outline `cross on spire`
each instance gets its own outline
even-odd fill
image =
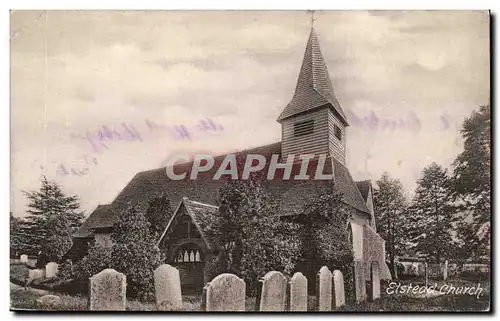
[[[315,10],[312,10],[310,11],[311,15],[311,28],[315,27],[314,26],[315,19],[314,16]]]

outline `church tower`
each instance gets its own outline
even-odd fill
[[[324,60],[314,28],[311,29],[293,98],[283,111],[277,120],[282,125],[282,146],[281,155],[285,158],[291,154],[299,155],[304,154],[327,154],[333,157],[345,165],[346,155],[346,128],[348,124],[346,117],[334,93],[331,80]]]

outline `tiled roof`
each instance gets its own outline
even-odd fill
[[[174,169],[175,173],[187,172],[187,179],[181,180],[172,180],[167,176],[165,168],[161,168],[138,173],[128,184],[111,204],[104,209],[96,209],[78,232],[78,237],[88,236],[88,228],[109,227],[114,224],[123,210],[127,208],[129,203],[136,203],[145,209],[149,201],[149,198],[162,192],[170,199],[172,206],[179,204],[184,197],[206,204],[217,204],[219,188],[223,186],[225,179],[215,180],[211,179],[225,155],[215,157],[215,164],[212,170],[199,173],[198,178],[194,180],[189,179],[189,172],[193,162],[175,165]],[[293,215],[301,213],[305,205],[310,203],[316,199],[321,190],[319,186],[324,185],[327,181],[309,180],[280,180],[278,171],[278,178],[273,180],[265,181],[265,187],[272,197],[279,203],[281,212],[276,215]],[[333,158],[326,161],[323,173],[328,174],[334,173],[334,183],[339,191],[344,194],[344,202],[361,212],[369,216],[369,211],[363,198],[352,178],[347,168],[338,161]],[[275,143],[239,152],[238,155],[244,155],[250,153],[260,154],[269,159],[272,154],[281,154],[281,143]],[[313,161],[308,168],[313,168]]]
[[[92,231],[90,229],[100,225],[100,223],[108,213],[108,210],[110,206],[109,204],[105,205],[98,205],[98,206],[85,221],[80,227],[79,229],[73,236],[78,238],[83,237],[87,237],[92,235]]]
[[[181,203],[172,217],[166,227],[164,232],[160,238],[159,244],[165,236],[167,236],[168,231],[172,223],[175,219],[178,214],[181,205],[184,205],[187,211],[188,216],[189,215],[196,226],[202,238],[210,249],[214,248],[215,244],[213,240],[209,237],[207,232],[214,218],[215,213],[218,211],[218,207],[213,205],[203,203],[191,200],[186,197],[183,197]]]
[[[362,181],[357,181],[356,184],[358,188],[358,189],[363,197],[364,200],[367,201],[369,191],[371,187],[371,181],[369,180],[366,180]]]
[[[348,125],[347,119],[334,93],[333,88],[326,64],[323,57],[315,31],[311,29],[304,56],[295,91],[293,98],[280,115],[277,121],[317,108],[330,106],[345,125]]]

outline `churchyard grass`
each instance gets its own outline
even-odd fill
[[[480,283],[483,290],[478,299],[475,295],[460,294],[447,294],[439,296],[426,298],[418,298],[407,295],[397,294],[388,295],[386,291],[386,286],[381,287],[381,299],[371,302],[365,302],[355,305],[349,304],[339,309],[339,311],[376,312],[387,311],[396,312],[419,311],[423,312],[442,311],[447,311],[451,312],[460,311],[487,311],[490,307],[490,284],[488,280],[467,280],[460,278],[456,278],[445,281],[437,281],[429,280],[429,287],[437,283],[438,290],[443,284],[451,284],[455,287],[468,286],[473,287]],[[411,282],[415,284],[420,282],[413,280],[407,280],[401,283],[408,284]]]

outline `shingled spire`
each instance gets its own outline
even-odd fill
[[[294,95],[292,99],[278,118],[278,122],[295,115],[299,114],[327,105],[331,108],[344,125],[348,127],[347,119],[334,93],[327,67],[320,49],[319,42],[313,27],[312,27],[307,44]]]

